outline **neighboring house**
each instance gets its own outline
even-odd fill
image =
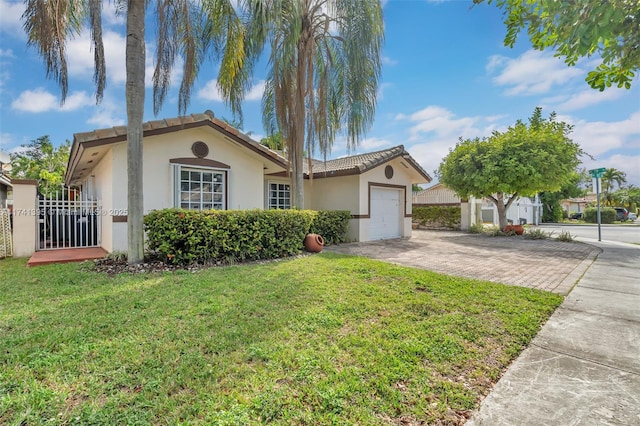
[[[144,211],[174,207],[190,209],[254,209],[287,208],[291,206],[290,180],[287,175],[288,165],[286,158],[251,139],[208,112],[144,123],[143,157]],[[431,182],[431,178],[400,145],[387,150],[326,161],[312,161],[313,177],[309,180],[309,171],[305,168],[305,209],[348,209],[351,213],[349,239],[359,241],[411,236],[411,184]],[[100,245],[108,251],[127,250],[127,195],[126,126],[74,134],[65,181],[67,185],[80,187],[88,199],[99,200],[101,207]]]
[[[580,198],[571,198],[560,201],[560,205],[567,214],[578,213],[582,213],[586,208],[589,204],[595,204],[597,200],[596,194],[589,194],[584,197]]]
[[[443,205],[447,206],[460,205],[468,203],[468,208],[462,208],[461,227],[466,230],[469,224],[482,223],[487,223],[495,225],[499,224],[497,208],[493,202],[488,199],[478,199],[471,197],[467,200],[463,200],[451,189],[440,183],[430,187],[413,195],[413,206]],[[538,224],[541,217],[541,209],[542,205],[537,196],[532,199],[528,197],[518,197],[511,205],[507,211],[507,219],[517,224],[521,223]]]
[[[438,183],[428,188],[413,194],[413,205],[422,205],[426,206],[430,205],[451,206],[459,206],[461,202],[461,198],[452,190],[447,187],[442,183]]]

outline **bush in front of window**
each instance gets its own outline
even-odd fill
[[[206,211],[173,209],[153,210],[145,216],[144,222],[148,252],[168,263],[187,265],[192,264],[225,263],[278,258],[298,254],[303,247],[303,241],[317,212],[301,210],[246,210]]]
[[[338,244],[346,241],[349,222],[351,215],[350,211],[340,210],[323,210],[315,212],[309,233],[315,233],[320,235],[323,237],[326,244]]]

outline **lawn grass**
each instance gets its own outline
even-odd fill
[[[461,423],[563,299],[559,295],[534,290],[452,277],[360,258],[329,253],[276,262],[215,268],[194,272],[108,276],[90,271],[86,265],[70,264],[26,268],[24,260],[0,260],[0,424],[265,424],[374,424]]]

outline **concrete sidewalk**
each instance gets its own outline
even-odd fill
[[[466,424],[475,425],[640,425],[640,246],[628,244],[600,242],[584,239],[583,241],[601,248],[602,252],[528,347],[511,366],[482,403],[480,408]]]

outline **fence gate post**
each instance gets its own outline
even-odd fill
[[[38,218],[37,203],[37,181],[33,180],[12,180],[13,190],[13,249],[15,257],[30,257],[35,251],[37,241],[36,236],[36,223]]]

